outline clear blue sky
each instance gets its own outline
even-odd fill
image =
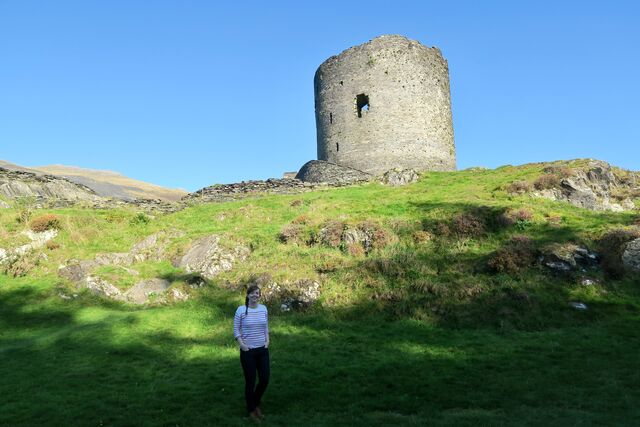
[[[28,166],[56,163],[117,171],[134,178],[191,191],[212,184],[281,176],[316,156],[313,86],[314,71],[328,57],[382,34],[401,34],[430,46],[438,46],[449,61],[455,138],[459,168],[513,164],[583,157],[599,158],[628,169],[640,170],[640,1],[374,1],[256,1],[234,2],[194,1],[0,0],[0,159]]]

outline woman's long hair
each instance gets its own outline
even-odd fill
[[[245,318],[248,313],[248,301],[249,303],[248,295],[254,291],[256,290],[260,290],[259,286],[255,285],[252,285],[247,288],[245,300]]]

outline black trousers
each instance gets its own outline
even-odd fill
[[[254,411],[256,407],[260,405],[261,399],[268,385],[270,373],[269,350],[264,347],[250,349],[247,351],[240,351],[240,359],[245,379],[245,395],[247,410],[250,412]],[[257,371],[259,382],[256,388],[255,384]]]

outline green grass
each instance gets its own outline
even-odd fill
[[[479,425],[640,425],[640,334],[640,283],[634,275],[613,281],[597,270],[585,273],[599,282],[590,288],[580,285],[581,275],[555,276],[536,266],[514,275],[489,273],[485,266],[489,256],[515,234],[526,234],[540,247],[556,242],[574,242],[591,246],[605,230],[632,225],[638,214],[591,212],[552,202],[508,195],[502,188],[515,180],[535,180],[545,165],[519,167],[426,174],[419,183],[398,189],[374,184],[286,196],[271,196],[220,204],[197,205],[177,213],[138,222],[136,211],[68,209],[51,210],[63,220],[56,250],[44,250],[48,257],[23,278],[0,277],[0,425],[22,426],[41,425],[245,425],[242,372],[231,332],[232,314],[243,301],[242,290],[235,287],[255,274],[268,273],[279,283],[307,277],[322,282],[322,299],[307,312],[283,313],[272,306],[270,312],[272,380],[264,399],[265,425],[283,426],[398,425],[474,426]],[[169,306],[136,306],[106,301],[73,289],[56,276],[57,266],[71,258],[88,259],[102,252],[124,252],[146,235],[171,228],[186,233],[169,247],[170,255],[178,254],[195,238],[216,232],[225,236],[225,244],[239,241],[253,248],[250,259],[193,293],[189,301]],[[337,248],[279,243],[281,228],[304,215],[305,232],[315,233],[326,220],[338,220],[351,225],[370,219],[397,237],[394,244],[365,256],[351,256]],[[430,241],[415,243],[412,233],[447,221],[460,212],[496,212],[523,207],[534,213],[531,223],[523,227],[489,228],[480,236],[436,236]],[[125,289],[141,278],[164,277],[180,284],[183,273],[166,261],[134,264],[137,275],[117,267],[101,267],[99,275]],[[14,209],[0,210],[1,241],[6,248],[22,230]],[[568,301],[585,301],[589,311],[572,310]],[[63,300],[58,293],[80,293],[76,299]]]

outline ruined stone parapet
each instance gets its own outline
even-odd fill
[[[396,167],[442,171],[455,170],[456,166],[448,71],[448,66],[439,49],[426,47],[418,42],[396,35],[387,35],[376,38],[365,44],[351,48],[326,60],[317,70],[314,80],[318,159],[377,175]]]

